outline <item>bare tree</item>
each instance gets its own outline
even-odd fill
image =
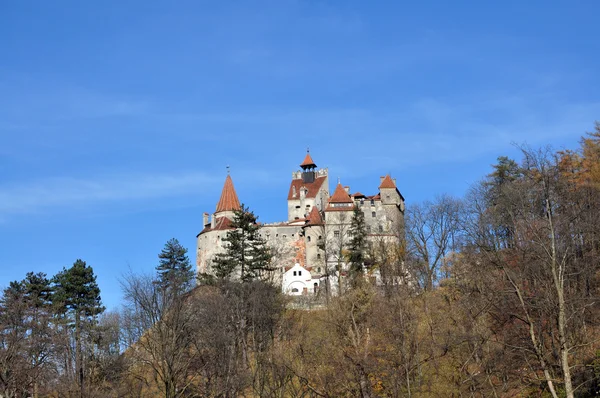
[[[496,300],[503,305],[494,309],[499,325],[510,329],[511,333],[506,333],[505,343],[518,350],[538,366],[529,366],[534,373],[540,371],[552,397],[560,396],[556,383],[562,384],[567,397],[573,397],[576,388],[573,384],[573,360],[586,344],[586,337],[582,334],[588,314],[597,306],[593,298],[588,294],[590,279],[580,277],[589,274],[590,263],[584,261],[581,244],[588,239],[582,227],[588,218],[587,213],[596,211],[590,206],[581,206],[573,190],[561,175],[556,158],[549,150],[537,151],[525,149],[520,177],[501,186],[492,203],[485,196],[487,188],[480,189],[472,194],[470,210],[475,214],[468,229],[475,247],[472,266],[486,269],[502,277],[491,281],[487,288],[496,295]],[[511,233],[498,233],[507,230]]]
[[[190,381],[188,377],[192,359],[189,350],[193,342],[194,331],[193,318],[193,310],[186,304],[185,295],[161,285],[152,276],[138,276],[130,274],[126,276],[122,284],[126,303],[123,314],[125,320],[127,340],[135,342],[129,351],[134,360],[146,366],[140,367],[136,366],[131,368],[131,372],[140,371],[135,376],[149,384],[146,373],[150,368],[153,381],[160,386],[166,398],[183,396],[189,386]]]
[[[410,206],[407,210],[406,230],[408,251],[410,262],[409,266],[415,274],[415,278],[424,290],[432,290],[442,275],[447,276],[448,272],[447,262],[449,254],[458,248],[461,232],[461,224],[462,204],[460,200],[447,195],[444,195],[436,198],[434,202],[427,202]]]

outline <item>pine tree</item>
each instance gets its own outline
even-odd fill
[[[82,330],[88,327],[94,322],[95,318],[106,309],[101,303],[100,290],[96,282],[96,278],[92,268],[79,258],[70,269],[65,268],[53,278],[54,288],[53,300],[59,313],[66,315],[73,321],[72,326],[75,330],[76,366],[76,376],[78,385],[80,389],[80,396],[84,396],[84,374],[82,344],[81,338]]]
[[[360,210],[358,206],[355,205],[349,231],[350,237],[348,259],[351,283],[355,286],[358,284],[363,274],[363,267],[365,260],[365,253],[367,241],[366,225],[365,224],[364,213]]]
[[[158,276],[158,283],[164,288],[169,288],[179,292],[187,291],[191,286],[194,275],[191,264],[187,255],[187,249],[180,244],[177,239],[173,238],[167,242],[159,255],[159,264],[156,268]]]
[[[247,207],[242,204],[241,209],[235,212],[231,225],[233,229],[229,231],[223,240],[225,243],[225,252],[216,255],[213,264],[213,269],[216,277],[220,279],[230,279],[235,272],[239,271],[241,281],[249,281],[261,276],[264,272],[272,270],[270,266],[272,257],[265,240],[258,234],[261,227],[257,222],[257,217]]]

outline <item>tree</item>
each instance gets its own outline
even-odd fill
[[[10,283],[10,286],[4,290],[0,302],[0,395],[9,397],[20,395],[28,390],[30,371],[25,355],[27,351],[27,306],[25,302],[25,292],[24,283],[15,281]]]
[[[96,278],[92,268],[79,258],[70,269],[63,268],[63,270],[53,278],[54,290],[54,302],[59,313],[67,316],[72,323],[69,325],[74,328],[75,334],[75,367],[76,381],[79,387],[79,392],[80,396],[84,396],[84,368],[82,346],[82,331],[89,328],[93,323],[97,316],[105,310],[101,303],[100,290],[96,282]]]
[[[529,370],[534,377],[541,375],[551,395],[558,398],[563,388],[566,397],[573,397],[576,388],[573,375],[591,342],[585,331],[589,325],[597,323],[598,307],[594,291],[598,289],[597,276],[598,252],[594,248],[597,237],[597,201],[598,191],[591,195],[594,187],[577,188],[579,179],[565,174],[566,164],[564,154],[555,155],[548,149],[537,151],[523,149],[524,158],[519,176],[503,185],[495,203],[487,202],[489,184],[476,190],[469,201],[472,214],[469,232],[472,247],[470,257],[471,267],[485,270],[496,277],[487,279],[481,290],[493,294],[493,306],[489,309],[497,338],[526,360],[518,366]],[[505,228],[511,234],[497,234]],[[573,169],[576,174],[584,171]]]
[[[136,376],[146,381],[146,370],[149,368],[154,380],[167,398],[177,397],[185,394],[189,386],[188,375],[193,357],[189,350],[192,344],[194,336],[193,316],[194,310],[187,302],[189,289],[193,280],[193,273],[186,251],[175,238],[167,242],[159,255],[159,264],[156,268],[156,275],[127,275],[122,283],[126,304],[123,315],[127,340],[138,348],[132,354],[136,361],[148,367],[139,367],[142,372]]]
[[[164,288],[169,288],[184,291],[189,289],[193,280],[194,272],[187,256],[187,249],[182,246],[177,239],[173,238],[167,242],[159,255],[159,263],[156,268],[157,272],[157,277],[160,285]]]
[[[215,275],[220,279],[230,279],[234,273],[239,273],[239,276],[242,281],[249,281],[262,276],[266,272],[271,270],[271,254],[265,240],[258,234],[261,227],[257,222],[257,217],[247,207],[242,204],[240,210],[236,210],[231,225],[233,229],[229,231],[223,240],[225,243],[225,252],[217,254],[213,262],[213,268]]]
[[[139,276],[131,274],[126,276],[122,284],[124,292],[125,304],[122,316],[125,327],[124,333],[127,340],[132,342],[134,349],[130,351],[132,361],[129,372],[149,386],[153,382],[166,398],[178,397],[185,393],[189,387],[188,376],[192,359],[189,349],[193,340],[193,309],[186,304],[186,295],[177,294],[171,289],[162,288],[158,278],[148,275]]]
[[[408,248],[413,271],[423,290],[432,290],[435,284],[440,278],[442,272],[448,273],[447,265],[448,255],[458,248],[459,238],[461,234],[461,219],[462,205],[461,201],[450,196],[444,195],[439,197],[433,202],[426,201],[422,204],[417,204],[408,208],[406,226]]]
[[[365,260],[365,252],[367,248],[367,235],[364,214],[357,205],[354,209],[350,227],[349,229],[350,239],[348,250],[348,258],[350,279],[353,286],[357,286],[363,275],[363,268]]]

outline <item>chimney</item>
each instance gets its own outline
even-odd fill
[[[205,212],[203,214],[203,227],[206,227],[208,223],[209,218],[209,214]]]
[[[215,226],[215,217],[214,213],[211,217],[211,228],[214,228]]]
[[[394,185],[396,185],[397,187],[396,178],[393,178]]]
[[[348,186],[344,186],[344,190],[347,191],[345,192],[349,194],[350,190],[350,187]]]
[[[383,181],[385,178],[385,176],[380,176],[380,184],[384,182]]]

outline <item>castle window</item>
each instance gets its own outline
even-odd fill
[[[370,199],[372,200],[370,202],[371,206],[375,206],[375,202],[374,199]]]
[[[372,217],[376,217],[376,212],[372,212]]]
[[[311,242],[311,236],[308,236],[307,238],[308,242]]]
[[[285,234],[281,236],[284,238],[287,238],[287,235]]]
[[[317,272],[321,272],[321,267],[318,267],[317,270]]]
[[[296,216],[294,219],[297,220],[299,220],[299,217]]]
[[[321,259],[321,255],[319,252],[317,255],[317,259]],[[320,267],[319,270],[320,272]]]
[[[383,226],[381,225],[379,225],[379,232],[383,232]]]
[[[293,276],[297,276],[297,271],[293,271]]]
[[[294,234],[290,235],[293,237],[294,237]]]
[[[290,291],[293,293],[297,293],[299,290],[296,288],[294,288]]]
[[[364,205],[364,199],[360,199],[360,204],[361,206]]]
[[[298,205],[294,207],[297,209],[301,209],[299,208],[302,206]]]
[[[336,230],[335,232],[334,230],[334,237],[339,237],[340,235],[340,231]]]
[[[310,204],[308,204],[307,203],[306,208],[310,208]]]
[[[368,225],[366,228],[367,232],[370,233],[371,231],[371,226]]]
[[[318,239],[321,240],[322,238],[321,234],[320,236],[319,234]]]
[[[302,271],[298,271],[298,276],[301,276],[302,275]]]

